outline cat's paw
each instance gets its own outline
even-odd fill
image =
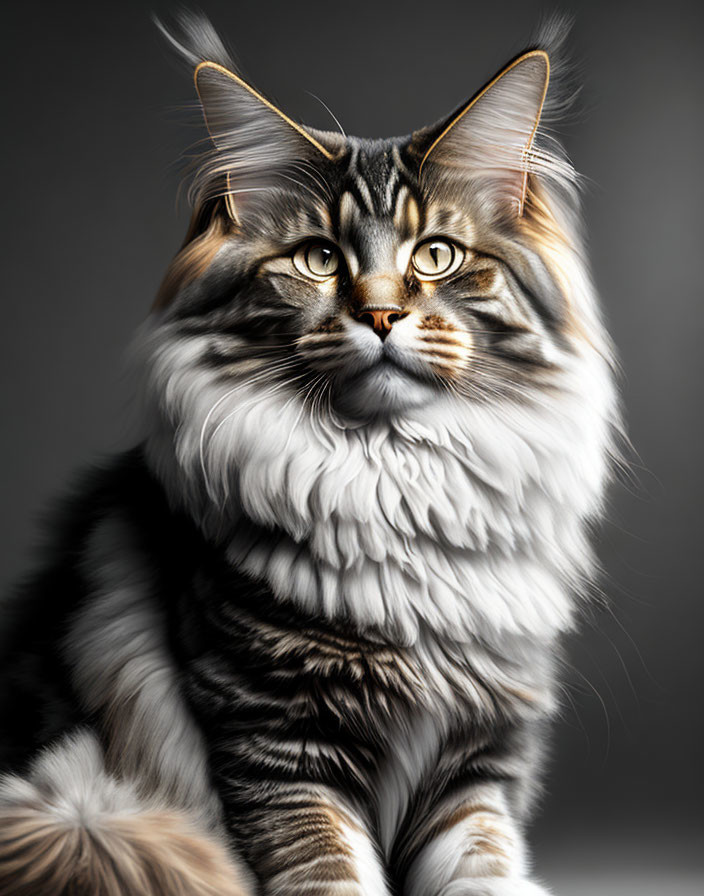
[[[524,878],[504,878],[493,877],[489,878],[462,878],[451,881],[439,892],[437,896],[550,896],[550,891],[541,885]]]

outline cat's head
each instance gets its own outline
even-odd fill
[[[496,482],[505,476],[507,500],[522,500],[529,479],[539,475],[541,490],[553,477],[555,495],[569,493],[577,514],[590,512],[599,501],[606,467],[604,457],[616,413],[608,345],[582,255],[575,174],[556,142],[541,132],[552,94],[550,39],[517,57],[470,100],[438,123],[402,138],[367,140],[302,127],[240,78],[209,24],[189,18],[175,44],[192,66],[209,137],[209,147],[198,159],[191,191],[194,209],[190,232],[168,272],[146,330],[150,455],[180,500],[218,531],[226,503],[269,526],[280,526],[288,513],[294,540],[309,530],[314,478],[346,456],[353,439],[373,439],[376,433],[427,431],[427,440],[472,453],[483,439],[490,456],[480,462]],[[450,420],[457,422],[458,433],[438,435]],[[525,445],[525,469],[517,467],[519,446]],[[308,465],[293,483],[291,471],[297,463]]]
[[[305,128],[294,122],[236,74],[217,39],[204,23],[190,23],[188,52],[213,147],[201,159],[191,192],[196,206],[189,238],[169,271],[156,306],[163,318],[209,339],[203,362],[225,378],[258,377],[272,385],[282,382],[347,417],[364,420],[428,404],[447,392],[475,402],[523,396],[548,385],[573,332],[585,329],[559,282],[560,272],[549,252],[568,240],[556,217],[560,209],[546,207],[546,190],[569,200],[575,180],[569,163],[540,137],[539,127],[549,85],[550,63],[547,51],[537,48],[516,58],[465,105],[435,125],[398,139],[363,140]]]

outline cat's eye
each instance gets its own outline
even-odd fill
[[[335,246],[328,242],[315,240],[304,244],[297,249],[293,257],[294,264],[299,272],[313,279],[321,281],[333,276],[338,270],[340,266],[340,252]]]
[[[423,241],[415,248],[412,258],[412,265],[415,273],[420,279],[431,280],[449,276],[460,266],[464,256],[463,250],[455,244],[445,239],[435,238]]]

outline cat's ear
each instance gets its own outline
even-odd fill
[[[222,175],[226,186],[225,198],[229,213],[236,222],[240,222],[243,213],[256,197],[247,195],[267,190],[287,171],[316,155],[331,159],[333,154],[302,127],[291,119],[237,75],[218,63],[203,60],[195,69],[194,78],[208,130],[218,152],[209,173]]]
[[[526,197],[528,177],[536,162],[533,146],[546,97],[550,74],[550,65],[547,52],[535,49],[520,56],[498,74],[474,97],[442,123],[422,133],[424,144],[420,169],[437,164],[456,174],[486,179],[503,200],[508,202],[522,215]]]

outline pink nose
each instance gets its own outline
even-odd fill
[[[383,341],[391,330],[393,324],[408,314],[400,306],[373,306],[365,305],[352,315],[358,321],[372,327]]]

